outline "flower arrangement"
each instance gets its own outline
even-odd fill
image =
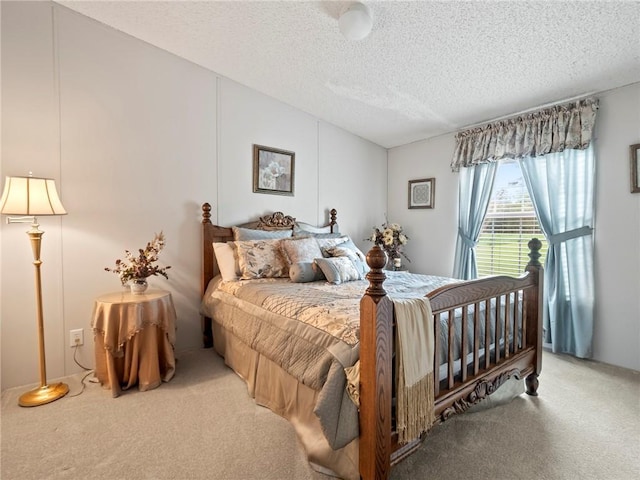
[[[408,261],[410,261],[402,249],[409,239],[409,237],[404,234],[402,226],[396,223],[392,223],[390,224],[385,222],[381,227],[374,227],[373,233],[371,237],[367,239],[375,244],[380,246],[387,254],[390,259],[399,259],[401,255]]]
[[[165,238],[162,230],[159,234],[155,234],[154,239],[146,245],[145,249],[139,249],[137,257],[126,249],[125,254],[127,262],[117,258],[115,264],[115,268],[105,268],[106,271],[116,273],[120,278],[122,284],[125,285],[130,281],[143,280],[150,276],[160,275],[168,279],[167,270],[171,268],[170,266],[160,267],[154,264],[158,259],[159,254],[164,247],[165,243]]]

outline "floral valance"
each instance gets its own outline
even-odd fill
[[[591,98],[552,107],[465,131],[456,134],[456,147],[451,165],[454,172],[461,168],[495,161],[505,158],[514,158],[538,156],[570,149],[586,149],[591,143],[598,103],[597,99]]]

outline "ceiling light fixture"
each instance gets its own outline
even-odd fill
[[[354,2],[339,16],[339,28],[341,32],[347,39],[356,41],[364,39],[371,31],[373,23],[371,15],[367,6],[359,2]]]

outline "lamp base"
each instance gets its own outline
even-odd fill
[[[23,407],[30,407],[37,406],[52,402],[66,395],[69,391],[68,385],[61,383],[55,383],[57,384],[46,385],[27,392],[20,396],[18,404]]]

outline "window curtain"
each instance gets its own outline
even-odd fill
[[[583,358],[590,358],[592,353],[592,341],[594,298],[593,248],[594,189],[595,165],[593,145],[584,150],[567,150],[538,157],[529,157],[519,160],[523,171],[526,184],[543,231],[549,244],[545,268],[545,291],[546,297],[544,325],[545,342],[550,343],[554,352],[568,353]]]
[[[476,169],[478,165],[491,164],[502,158],[514,158],[520,161],[531,197],[549,246],[545,267],[545,341],[551,343],[553,351],[570,353],[583,358],[591,356],[594,284],[593,277],[593,211],[595,164],[592,142],[593,132],[598,104],[597,99],[590,98],[545,109],[458,133],[451,168],[460,172],[459,232],[454,265],[454,275],[465,279],[477,271],[474,252],[469,253],[460,243],[473,250],[475,245],[470,222],[472,208],[466,203],[478,201],[481,205],[484,195],[474,200],[474,182],[469,180],[467,171]],[[477,210],[488,208],[478,205]],[[474,262],[470,267],[466,262]]]
[[[477,267],[475,249],[487,211],[490,200],[498,164],[494,162],[475,165],[460,172],[459,185],[459,205],[458,226],[453,277],[466,280],[477,278]]]
[[[598,104],[597,99],[585,99],[573,103],[557,106],[461,132],[456,135],[456,146],[451,165],[454,172],[462,168],[506,158],[536,157],[569,149],[586,149],[590,144]]]

